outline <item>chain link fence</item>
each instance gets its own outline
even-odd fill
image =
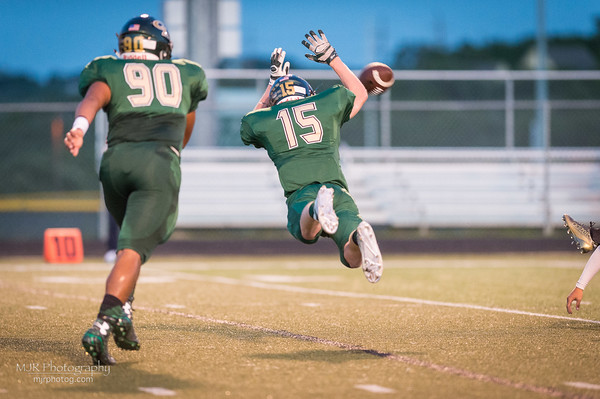
[[[600,150],[600,135],[596,132],[600,123],[600,71],[559,72],[509,71],[395,71],[396,84],[382,96],[370,98],[358,115],[342,128],[342,152],[369,150],[371,163],[378,161],[373,152],[406,154],[416,164],[440,164],[440,159],[452,158],[452,164],[459,165],[474,157],[485,163],[490,150],[504,154],[505,163],[517,152],[534,150],[542,155],[534,157],[537,163],[565,161],[594,165],[598,162],[596,150]],[[85,237],[102,238],[106,226],[97,173],[98,158],[104,147],[106,121],[100,117],[86,135],[84,146],[78,158],[73,158],[63,146],[63,135],[73,122],[75,102],[57,103],[0,103],[0,123],[3,128],[0,164],[0,239],[24,239],[39,238],[47,227],[81,227]],[[190,155],[195,150],[210,150],[214,155],[222,151],[260,151],[243,146],[239,137],[240,118],[253,107],[267,85],[263,70],[208,70],[210,89],[209,99],[199,105],[195,130],[188,149]],[[318,92],[340,82],[330,70],[306,70],[293,72],[307,79]],[[429,220],[407,218],[401,227],[436,226]],[[592,181],[595,168],[582,168],[574,178]],[[585,194],[594,202],[600,192],[600,188],[589,182]],[[351,187],[360,206],[363,187]],[[191,156],[187,162],[185,149],[182,156],[184,169],[194,163]],[[539,195],[549,197],[554,191],[542,188]],[[430,151],[443,151],[444,157],[430,157]],[[590,208],[584,216],[593,218],[597,208]],[[391,224],[396,218],[380,218],[382,224]],[[402,164],[402,157],[387,157]],[[206,227],[200,218],[195,227]],[[542,204],[551,198],[535,198]],[[559,155],[544,157],[550,151]],[[356,185],[368,185],[358,179]],[[368,192],[363,202],[368,203]],[[201,173],[194,179],[203,179]]]

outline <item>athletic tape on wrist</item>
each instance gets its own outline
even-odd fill
[[[79,129],[82,130],[83,134],[85,135],[89,127],[89,123],[87,119],[83,116],[79,116],[74,120],[73,125],[71,130],[75,129]]]

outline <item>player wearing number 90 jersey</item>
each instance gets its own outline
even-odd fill
[[[131,316],[133,294],[141,268],[156,247],[167,240],[174,230],[177,217],[178,198],[181,181],[180,152],[189,139],[195,120],[195,111],[199,102],[206,98],[208,89],[205,74],[200,66],[187,60],[170,60],[172,45],[166,28],[162,22],[144,14],[127,21],[119,35],[119,58],[112,56],[96,58],[81,72],[79,88],[84,98],[77,106],[74,124],[65,137],[65,144],[73,156],[78,156],[86,130],[101,108],[108,113],[109,127],[107,140],[108,146],[102,157],[100,173],[106,207],[120,228],[117,245],[116,261],[106,281],[104,297],[96,320],[83,336],[82,345],[91,356],[94,364],[114,365],[115,359],[108,353],[107,346],[111,333],[119,349],[138,350],[141,345],[134,331]]]
[[[110,87],[111,97],[109,104],[104,107],[109,119],[108,146],[123,142],[158,141],[174,146],[177,150],[181,150],[186,123],[186,115],[196,109],[199,102],[207,97],[207,83],[203,69],[197,64],[186,59],[168,60],[154,60],[122,59],[112,56],[98,57],[87,65],[80,76],[79,89],[83,97],[92,83],[102,81]]]
[[[107,208],[121,228],[117,249],[130,248],[138,252],[144,264],[155,247],[167,240],[175,227],[180,179],[179,154],[189,136],[185,137],[189,114],[193,116],[198,104],[207,97],[207,82],[203,69],[197,64],[187,60],[154,60],[108,56],[97,58],[87,65],[80,76],[80,93],[85,96],[92,85],[102,81],[110,90],[110,99],[103,107],[108,116],[109,126],[107,139],[108,149],[102,157],[100,173]],[[169,157],[171,164],[158,165],[165,161],[165,156]],[[138,202],[130,202],[130,198],[137,198]],[[135,186],[137,191],[128,191]]]

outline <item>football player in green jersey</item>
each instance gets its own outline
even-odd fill
[[[84,98],[78,105],[73,126],[64,139],[65,144],[73,156],[77,156],[90,123],[101,108],[107,112],[109,124],[107,141],[108,147],[103,155],[99,172],[107,208],[120,227],[115,264],[107,279],[105,295],[96,320],[82,338],[82,344],[96,364],[114,364],[116,360],[108,353],[107,346],[111,332],[118,347],[128,350],[139,350],[139,341],[133,329],[131,314],[132,296],[141,268],[157,245],[165,242],[173,232],[177,216],[178,200],[181,179],[180,152],[189,140],[195,120],[195,111],[199,102],[206,99],[208,88],[204,70],[196,63],[183,59],[171,60],[172,44],[167,30],[162,22],[144,14],[127,21],[118,36],[119,51],[116,56],[97,57],[86,66],[80,76],[79,89]]]
[[[381,278],[383,268],[382,257],[372,227],[362,219],[355,203],[348,191],[346,180],[341,170],[339,152],[341,126],[357,114],[367,99],[367,91],[356,76],[342,61],[321,30],[317,33],[311,31],[302,43],[312,52],[305,57],[320,63],[327,63],[338,75],[343,85],[337,85],[316,95],[310,84],[300,77],[289,74],[289,63],[285,61],[285,51],[276,47],[271,56],[271,74],[269,84],[254,110],[243,117],[240,132],[243,143],[265,149],[277,168],[288,206],[288,230],[298,240],[308,244],[315,243],[320,236],[331,237],[339,248],[341,262],[349,268],[362,268],[368,281],[375,283]]]

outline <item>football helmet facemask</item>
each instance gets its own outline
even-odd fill
[[[118,55],[124,58],[129,58],[152,59],[156,57],[161,60],[171,58],[172,44],[169,34],[166,27],[163,22],[152,17],[147,14],[143,14],[126,22],[118,35]]]
[[[295,75],[289,74],[276,79],[273,84],[269,94],[269,105],[272,106],[288,101],[302,99],[314,95],[315,92],[307,81]]]

